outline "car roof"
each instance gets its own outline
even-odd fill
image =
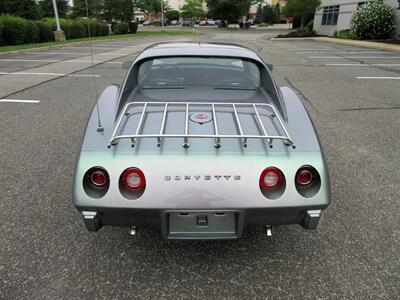
[[[233,44],[211,43],[180,42],[182,43],[161,43],[155,44],[147,48],[137,57],[136,61],[137,61],[154,57],[187,56],[201,56],[236,57],[252,59],[263,63],[262,59],[254,52],[247,48]]]

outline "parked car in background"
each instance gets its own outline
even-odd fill
[[[191,21],[187,20],[183,22],[182,25],[182,26],[186,27],[190,27],[192,25]]]
[[[149,20],[148,20],[144,22],[143,21],[143,26],[149,26],[153,24],[153,22]]]
[[[228,22],[224,20],[221,20],[219,24],[218,25],[219,28],[226,28],[228,26]]]
[[[172,26],[176,26],[180,25],[179,21],[177,20],[172,20],[171,23]]]
[[[207,20],[202,20],[199,22],[199,26],[206,26],[208,24]]]
[[[208,20],[207,21],[208,25],[213,26],[215,25],[215,20],[210,19]]]

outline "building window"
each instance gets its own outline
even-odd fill
[[[367,1],[362,1],[364,2],[359,2],[357,8],[357,10],[361,8],[361,7],[367,3]]]
[[[323,14],[322,21],[322,25],[337,25],[338,18],[339,14],[339,10],[340,6],[338,5],[336,6],[328,6],[323,8]]]

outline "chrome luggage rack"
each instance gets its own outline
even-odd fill
[[[131,146],[134,147],[139,138],[155,138],[157,141],[157,146],[160,147],[163,139],[168,138],[183,138],[183,148],[190,148],[189,138],[213,138],[215,142],[214,147],[221,148],[221,138],[232,138],[241,139],[243,147],[247,147],[247,139],[264,139],[271,149],[273,146],[273,140],[281,140],[287,145],[295,149],[295,145],[278,114],[273,106],[269,104],[259,103],[222,103],[200,102],[131,102],[126,104],[117,122],[107,148],[117,144],[120,139],[131,139]],[[211,111],[214,130],[214,134],[191,134],[189,131],[189,113],[191,108],[197,106],[209,106]],[[185,108],[185,120],[184,133],[180,134],[168,134],[164,133],[168,109],[172,106],[180,106]],[[158,134],[143,134],[141,133],[147,109],[151,106],[161,106],[163,109],[163,114],[159,132]],[[231,107],[238,133],[240,134],[220,134],[218,127],[217,116],[218,108],[222,107]],[[245,134],[238,114],[237,107],[247,107],[253,109],[258,126],[262,134],[256,135]],[[134,134],[122,135],[118,135],[123,119],[128,117],[130,113],[129,109],[135,106],[143,106],[142,110],[140,114],[140,118],[137,126],[134,131]],[[267,130],[264,125],[260,116],[259,108],[266,108],[270,109],[270,114],[272,120],[276,119],[284,135],[269,135]]]

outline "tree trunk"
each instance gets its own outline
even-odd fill
[[[303,14],[301,17],[301,29],[305,28],[304,27],[305,20],[305,16]]]

